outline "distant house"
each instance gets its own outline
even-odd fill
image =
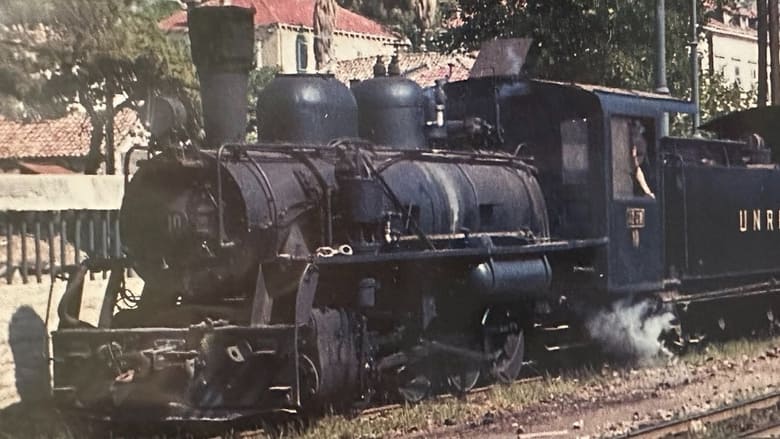
[[[313,41],[313,22],[314,0],[235,0],[231,2],[222,0],[220,1],[208,1],[203,4],[228,4],[255,9],[254,22],[256,29],[256,64],[258,68],[264,66],[278,66],[283,73],[315,73]],[[337,7],[334,37],[333,42],[336,61],[392,53],[395,46],[404,44],[405,40],[397,36],[380,24],[341,7]],[[163,30],[171,32],[187,32],[187,11],[178,11],[160,22],[160,26]]]
[[[0,172],[7,173],[45,174],[60,173],[80,173],[84,171],[92,134],[92,127],[86,114],[77,110],[59,119],[30,122],[15,121],[0,117]],[[117,173],[121,172],[123,154],[136,143],[140,141],[144,131],[136,112],[126,109],[116,114],[114,126],[114,137],[116,154]]]
[[[757,87],[758,77],[757,15],[754,4],[749,8],[714,8],[708,11],[708,19],[703,27],[706,37],[706,44],[701,49],[703,67],[711,74],[715,72],[721,72],[728,82],[738,82],[741,88],[746,91]]]
[[[467,79],[476,58],[465,55],[447,55],[434,52],[419,52],[417,53],[400,53],[399,58],[399,64],[402,75],[416,82],[422,87],[433,86],[436,79],[447,78],[452,81]],[[348,83],[352,80],[364,80],[373,77],[373,67],[376,62],[376,56],[337,62],[336,73],[337,78],[343,82]],[[383,63],[390,63],[390,56],[383,56]]]

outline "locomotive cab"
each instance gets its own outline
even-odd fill
[[[663,179],[660,140],[663,113],[691,113],[695,110],[691,103],[664,95],[579,84],[539,80],[520,80],[516,77],[488,77],[447,84],[448,119],[480,118],[494,123],[503,135],[497,148],[517,155],[535,165],[547,203],[552,238],[565,240],[589,239],[601,242],[579,260],[565,263],[566,270],[581,270],[594,274],[588,280],[593,289],[621,294],[662,290],[665,275],[663,245]]]
[[[644,93],[631,94],[625,91],[594,88],[593,93],[598,97],[603,113],[605,144],[611,166],[606,174],[608,183],[607,191],[609,199],[605,220],[608,230],[609,243],[600,261],[606,281],[605,289],[610,292],[627,294],[662,290],[665,276],[663,191],[664,185],[660,134],[665,113],[693,113],[695,109],[692,103],[671,98],[667,95]]]

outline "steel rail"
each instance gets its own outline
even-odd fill
[[[426,399],[422,402],[440,401],[447,400],[454,398],[462,398],[484,393],[494,388],[498,383],[481,387],[473,388],[464,394],[460,395],[450,393],[439,395]],[[364,416],[384,413],[404,407],[408,405],[403,403],[395,403],[386,405],[371,407],[360,411],[359,416]],[[531,377],[519,379],[512,382],[512,385],[520,384],[524,384],[541,381],[545,378],[540,375]]]
[[[768,425],[763,426],[759,428],[742,433],[738,436],[739,438],[756,439],[761,438],[780,437],[780,422],[775,422]]]
[[[733,404],[676,420],[666,422],[646,427],[630,433],[622,437],[629,438],[640,438],[645,439],[669,437],[680,434],[695,431],[694,426],[703,424],[708,425],[714,424],[730,420],[738,416],[748,415],[754,410],[768,409],[780,405],[780,391],[776,391],[771,393]]]

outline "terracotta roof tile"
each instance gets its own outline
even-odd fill
[[[450,81],[456,81],[467,79],[471,68],[474,62],[474,58],[467,56],[458,56],[448,55],[432,52],[419,52],[417,53],[404,53],[399,56],[400,69],[404,76],[416,82],[423,87],[432,86],[435,80],[447,77],[450,73],[450,63],[452,66]],[[336,77],[343,82],[347,83],[352,79],[364,80],[373,77],[373,67],[376,61],[376,57],[366,57],[337,62]],[[386,64],[390,61],[390,56],[384,56],[383,59]]]
[[[73,174],[77,172],[59,165],[44,163],[36,163],[21,161],[17,163],[23,174],[24,173],[37,174]]]
[[[28,123],[10,120],[0,117],[0,159],[12,159],[58,157],[82,157],[88,154],[92,128],[86,115],[80,112],[74,112],[62,118]],[[119,112],[115,118],[115,141],[117,145],[133,132],[139,122],[137,114],[133,111],[125,109]]]
[[[229,3],[236,6],[255,9],[254,22],[256,26],[265,26],[273,24],[283,24],[297,26],[313,27],[314,0],[235,0],[228,2],[221,0],[210,0],[203,3],[203,5],[216,5]],[[396,38],[394,34],[379,23],[337,5],[336,29],[342,31]],[[168,31],[186,30],[187,14],[184,10],[176,12],[159,23],[161,29]]]

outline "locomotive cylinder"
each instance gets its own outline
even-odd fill
[[[254,10],[249,8],[232,7],[201,7],[191,10],[188,15],[188,23],[192,57],[197,70],[199,79],[206,136],[206,145],[211,148],[216,148],[225,143],[243,141],[246,135],[248,74],[254,62],[254,27],[253,20]]]
[[[551,269],[545,256],[525,259],[500,261],[490,261],[479,264],[470,271],[468,283],[470,288],[489,300],[517,299],[519,297],[531,297],[543,294],[549,290],[552,276]]]

